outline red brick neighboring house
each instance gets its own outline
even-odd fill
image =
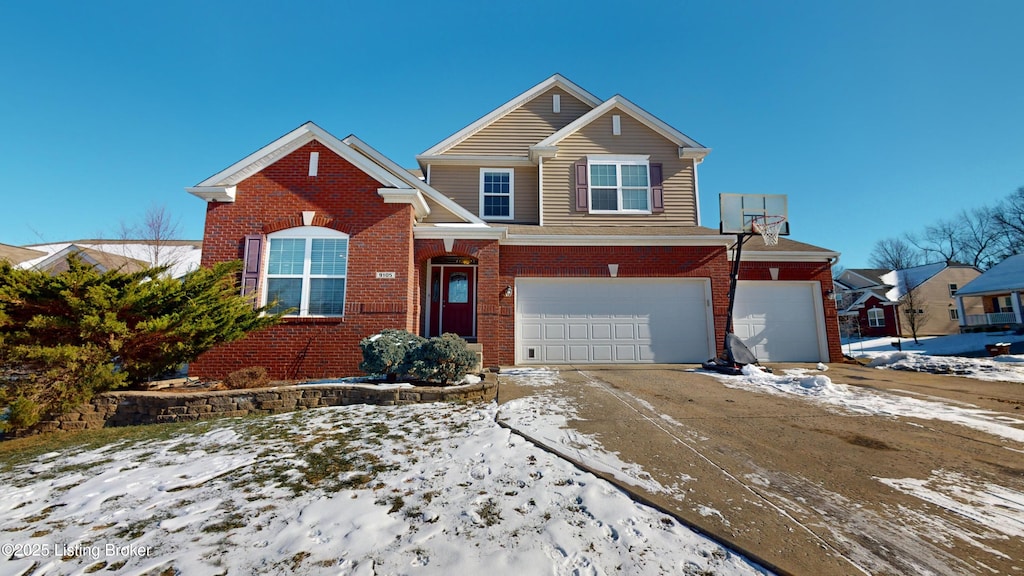
[[[216,377],[247,366],[265,366],[274,378],[295,379],[353,375],[361,358],[358,341],[385,328],[402,328],[427,336],[453,331],[482,346],[486,365],[640,362],[697,363],[716,355],[723,339],[734,237],[700,225],[696,170],[709,150],[618,95],[603,102],[557,74],[506,103],[418,156],[422,180],[353,136],[340,140],[309,122],[188,190],[207,201],[203,265],[236,258],[245,261],[242,286],[260,304],[275,302],[294,311],[280,324],[207,353],[190,366],[193,376]],[[764,361],[827,361],[842,358],[830,274],[837,253],[784,238],[772,249],[755,239],[745,244],[734,318],[735,330]]]

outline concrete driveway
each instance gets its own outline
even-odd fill
[[[1024,531],[1024,444],[940,420],[856,414],[805,399],[726,387],[717,379],[688,365],[652,366],[561,366],[554,385],[543,387],[518,385],[515,378],[499,376],[499,403],[529,396],[550,395],[576,406],[577,418],[568,422],[565,434],[586,434],[626,463],[639,466],[670,491],[653,491],[631,486],[623,487],[783,574],[1024,574],[1024,538],[1011,536],[1014,529]],[[876,369],[835,363],[827,374],[834,382],[872,389],[879,394],[977,406],[1019,421],[1024,417],[1024,385]],[[933,488],[936,497],[925,500],[882,480],[914,481]],[[971,503],[979,498],[994,499],[1000,527],[992,527],[992,516],[971,513]],[[571,459],[577,458],[567,442],[543,437],[539,442]],[[532,438],[530,427],[519,422],[517,430]],[[963,488],[940,486],[943,478]],[[777,372],[796,365],[773,366]]]

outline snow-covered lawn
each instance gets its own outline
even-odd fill
[[[0,468],[0,574],[80,574],[90,572],[128,574],[691,574],[762,574],[758,567],[685,528],[668,516],[636,503],[609,484],[536,447],[495,423],[496,405],[431,404],[399,407],[350,406],[306,411],[271,417],[221,420],[184,426],[168,436],[167,427],[152,427],[154,435],[142,441],[120,441],[98,448],[76,448],[73,435],[67,448]]]
[[[962,334],[939,337],[921,338],[917,344],[911,339],[903,339],[901,343],[902,350],[897,350],[891,345],[895,338],[883,338],[855,341],[843,344],[843,350],[848,355],[861,358],[869,358],[871,367],[955,375],[993,381],[1024,382],[1024,355],[1002,355],[994,357],[963,357],[956,354],[969,354],[985,350],[985,344],[1024,342],[1024,335],[1009,333],[984,333]]]

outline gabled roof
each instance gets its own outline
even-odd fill
[[[415,188],[456,217],[471,223],[484,223],[484,221],[435,189],[427,184],[413,173],[403,168],[370,146],[354,135],[350,135],[341,141],[346,145],[355,149],[398,177],[409,186]]]
[[[946,262],[938,262],[900,270],[889,271],[880,278],[884,283],[892,287],[885,295],[891,300],[898,300],[911,291],[920,286],[944,270],[951,267],[964,267],[977,269],[971,266]]]
[[[18,267],[26,269],[35,269],[60,272],[60,262],[65,262],[68,254],[77,253],[89,263],[100,266],[105,270],[120,269],[124,271],[133,271],[152,265],[156,260],[162,265],[169,265],[168,275],[174,278],[178,278],[195,269],[200,265],[202,243],[198,241],[184,240],[162,240],[158,245],[151,241],[126,239],[127,240],[81,240],[35,245],[30,246],[41,256],[21,262]]]
[[[434,156],[439,155],[459,144],[489,125],[554,87],[559,87],[591,107],[597,107],[602,101],[557,73],[552,76],[512,99],[424,152],[419,156]]]
[[[1005,293],[1016,291],[1024,291],[1024,254],[1019,254],[1007,258],[962,287],[956,292],[957,296]]]
[[[400,178],[379,166],[312,122],[307,122],[225,169],[206,179],[193,187],[185,188],[189,192],[206,200],[233,201],[236,185],[302,146],[313,140],[317,140],[329,149],[357,167],[386,187],[401,188],[409,188]]]
[[[542,149],[556,146],[560,141],[591,123],[614,109],[626,113],[657,133],[676,144],[680,149],[679,156],[684,158],[684,148],[687,155],[699,159],[705,157],[710,150],[652,115],[620,95],[616,95],[532,147],[536,149]]]
[[[12,264],[17,264],[29,260],[40,257],[46,254],[36,250],[9,245],[4,244],[0,244],[0,261],[6,261]]]
[[[884,269],[846,269],[840,276],[840,280],[844,280],[845,284],[858,289],[877,286],[884,286],[885,284],[881,277],[891,271]]]
[[[136,272],[148,268],[149,264],[145,261],[118,254],[103,251],[74,244],[70,245],[33,265],[32,268],[53,274],[57,274],[69,270],[68,257],[76,254],[82,261],[96,267],[101,271],[118,271],[126,273]]]

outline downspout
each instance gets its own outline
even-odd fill
[[[544,225],[543,193],[543,169],[544,157],[539,155],[538,174],[538,221],[540,226]]]
[[[701,226],[701,221],[700,200],[698,178],[698,172],[697,167],[699,163],[696,159],[692,159],[691,161],[693,165],[693,178],[695,198],[696,226]]]

